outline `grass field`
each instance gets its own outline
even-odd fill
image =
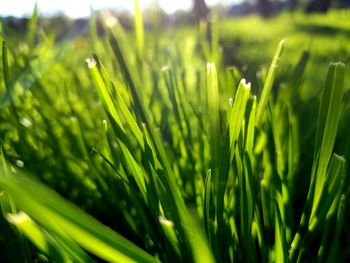
[[[310,54],[308,65],[306,68],[305,81],[315,85],[322,86],[324,80],[314,72],[319,72],[324,75],[330,61],[342,61],[348,65],[350,57],[350,48],[348,44],[349,40],[350,14],[347,10],[341,11],[331,11],[326,14],[317,15],[308,15],[300,13],[285,13],[271,19],[265,20],[257,16],[252,16],[227,20],[223,22],[220,28],[220,33],[222,40],[222,45],[227,63],[237,63],[241,68],[246,67],[245,71],[253,79],[257,70],[263,65],[268,66],[269,60],[269,56],[273,53],[276,43],[281,39],[286,39],[287,43],[285,48],[281,65],[288,72],[298,61],[304,51],[308,51]],[[346,75],[346,83],[349,83],[349,77]]]
[[[134,31],[126,32],[110,17],[106,17],[104,34],[99,34],[92,15],[89,34],[70,41],[55,42],[54,30],[45,32],[37,26],[36,11],[32,16],[25,36],[20,36],[4,27],[0,27],[2,46],[0,69],[0,126],[1,150],[0,196],[2,211],[0,221],[0,261],[7,262],[249,262],[346,262],[350,257],[349,201],[350,115],[349,70],[344,63],[348,63],[350,55],[348,12],[333,11],[326,15],[283,14],[267,20],[252,16],[213,23],[210,27],[203,23],[199,27],[144,31],[140,11],[136,5]]]

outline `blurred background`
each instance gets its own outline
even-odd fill
[[[141,0],[140,3],[143,10],[146,13],[152,10],[157,10],[163,15],[174,21],[179,21],[185,18],[189,21],[191,19],[185,16],[194,16],[202,18],[208,14],[210,8],[215,8],[221,16],[240,16],[255,13],[261,14],[266,17],[287,10],[291,11],[302,10],[308,13],[319,12],[327,12],[330,8],[342,9],[350,7],[350,0],[179,0],[175,1],[159,0]],[[30,16],[32,12],[34,4],[37,3],[41,16],[65,16],[72,19],[89,17],[91,10],[99,11],[107,9],[112,10],[117,14],[132,15],[133,7],[133,1],[125,0],[78,0],[74,1],[64,0],[30,0],[26,1],[18,0],[3,0],[1,4],[0,17],[22,17],[26,18]]]
[[[325,75],[328,65],[332,61],[341,61],[348,64],[350,60],[350,0],[179,0],[175,1],[161,0],[140,0],[144,25],[146,34],[146,40],[151,48],[153,43],[161,42],[167,52],[188,42],[191,36],[195,36],[204,30],[208,40],[216,38],[219,45],[220,59],[225,67],[234,67],[259,90],[262,84],[261,80],[266,72],[277,43],[282,39],[286,39],[284,54],[280,66],[281,75],[287,75],[290,70],[303,56],[307,56],[308,60],[304,82],[316,88],[308,89],[301,93],[304,98],[312,97],[311,90],[316,94],[323,85],[324,79],[319,77]],[[3,34],[7,39],[24,46],[31,16],[37,4],[38,16],[35,38],[39,41],[40,33],[51,34],[56,44],[56,48],[61,49],[65,46],[61,43],[78,46],[84,45],[86,56],[92,51],[92,47],[87,44],[91,41],[90,28],[90,16],[94,14],[97,32],[100,37],[105,36],[104,25],[119,22],[126,32],[131,34],[134,30],[134,1],[128,0],[36,0],[2,0],[0,12]],[[204,49],[197,47],[200,54]],[[217,32],[213,36],[210,32]],[[205,59],[209,58],[204,54]],[[346,79],[350,78],[347,74]]]
[[[347,10],[350,6],[350,0],[179,0],[175,1],[161,0],[141,0],[140,4],[143,12],[143,18],[145,29],[150,31],[155,28],[166,31],[180,27],[190,27],[194,25],[199,25],[199,21],[220,22],[218,26],[221,46],[226,64],[235,64],[244,70],[244,66],[250,66],[252,72],[256,72],[256,66],[268,61],[277,42],[283,38],[288,38],[289,46],[297,47],[304,50],[313,50],[318,60],[327,61],[340,59],[345,62],[348,60],[348,48],[346,44],[347,37],[350,32],[350,16]],[[77,0],[73,1],[65,0],[2,0],[0,13],[4,34],[8,36],[15,32],[24,34],[35,3],[38,5],[39,17],[38,25],[46,31],[54,28],[56,41],[65,40],[71,40],[88,34],[89,28],[89,16],[93,10],[98,20],[103,17],[116,17],[123,27],[127,30],[133,30],[133,11],[134,1],[126,0]],[[330,41],[335,35],[340,38],[338,42]],[[252,46],[264,48],[252,49]],[[98,26],[101,34],[102,25]],[[321,44],[327,42],[327,47]],[[269,52],[259,52],[263,50]]]
[[[176,47],[182,46],[189,41],[190,36],[196,36],[197,32],[207,30],[207,38],[216,38],[219,44],[220,56],[223,66],[237,68],[243,77],[251,81],[254,87],[260,88],[262,84],[261,80],[267,69],[277,44],[282,39],[286,39],[284,54],[280,66],[281,75],[288,72],[303,56],[307,56],[308,60],[304,82],[316,88],[306,90],[300,94],[305,98],[312,96],[311,91],[316,94],[323,85],[325,79],[319,77],[325,75],[329,62],[338,60],[348,64],[350,60],[350,0],[179,0],[175,1],[161,0],[140,0],[146,36],[146,40],[151,48],[152,43],[163,42],[162,46],[168,51]],[[134,1],[128,0],[36,0],[2,0],[0,12],[3,34],[8,40],[12,39],[17,43],[24,43],[31,15],[36,3],[38,8],[38,17],[36,38],[39,39],[40,32],[52,33],[55,43],[67,43],[80,46],[85,42],[85,57],[93,50],[87,46],[90,40],[90,29],[89,18],[92,13],[96,20],[96,26],[99,37],[105,35],[103,24],[119,22],[126,32],[132,33],[134,29]],[[216,36],[211,35],[211,26],[215,27]],[[64,45],[56,45],[59,50]],[[199,54],[202,49],[198,47]],[[347,73],[346,79],[350,78]]]

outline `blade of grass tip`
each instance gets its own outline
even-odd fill
[[[125,134],[125,132],[124,127],[118,114],[111,97],[105,84],[98,70],[97,66],[97,62],[96,60],[92,58],[87,58],[86,62],[93,78],[94,83],[97,88],[101,98],[106,110],[113,118],[116,123]]]
[[[217,186],[217,198],[216,202],[217,208],[217,217],[218,237],[219,239],[223,238],[224,233],[222,228],[224,224],[223,220],[224,210],[224,202],[225,192],[226,186],[230,163],[232,160],[235,150],[235,145],[240,133],[243,126],[244,117],[247,103],[249,98],[251,88],[250,83],[246,83],[245,79],[242,79],[237,90],[234,103],[230,112],[228,127],[228,133],[227,133],[229,137],[228,141],[224,141],[229,145],[226,145],[226,153],[220,153],[219,173],[216,178],[218,178],[216,182]]]
[[[249,97],[251,89],[251,84],[248,82],[247,84],[245,79],[242,79],[239,85],[230,115],[229,121],[230,145],[231,150],[233,150],[234,144],[238,139],[239,134],[240,134],[243,123],[246,107]]]
[[[131,131],[138,142],[143,151],[145,147],[142,132],[135,119],[133,115],[129,109],[122,96],[114,86],[105,68],[96,54],[93,55],[93,60],[96,61],[96,65],[100,74],[101,77],[106,84],[104,87],[106,88],[111,101],[113,102],[113,99],[116,103],[115,106],[123,116]],[[112,98],[111,94],[108,91],[108,87],[109,85],[109,90],[111,89],[116,90],[116,92],[114,98]]]
[[[219,173],[217,177],[217,194],[216,205],[217,209],[216,213],[217,225],[217,236],[219,245],[223,241],[225,233],[224,232],[224,202],[226,186],[229,169],[235,150],[236,141],[237,141],[243,125],[246,108],[250,93],[250,83],[246,83],[245,79],[242,79],[239,85],[236,93],[235,100],[231,109],[229,117],[228,129],[228,133],[229,139],[223,143],[225,148],[225,153],[220,153]]]
[[[282,52],[285,41],[286,40],[281,40],[279,43],[274,55],[273,59],[266,77],[265,81],[259,101],[257,106],[256,121],[256,125],[259,125],[262,120],[263,114],[265,110],[265,106],[266,106],[269,99],[269,95],[270,95],[275,78],[276,72],[278,65]]]
[[[225,92],[227,92],[230,94],[229,96],[236,93],[236,89],[238,88],[239,81],[242,79],[238,70],[236,67],[227,67],[225,71],[225,81],[227,88],[226,90],[225,88]],[[233,91],[232,89],[233,87]]]
[[[0,177],[0,187],[6,191],[13,199],[16,205],[41,225],[50,229],[55,229],[59,228],[82,247],[88,251],[107,261],[118,262],[158,262],[155,258],[125,238],[113,231],[82,211],[71,203],[65,200],[45,186],[17,173],[15,177]]]
[[[144,51],[144,30],[143,26],[142,13],[140,5],[139,0],[134,0],[134,17],[135,15],[134,21],[135,31],[136,37],[137,49],[139,56],[142,56]]]
[[[283,94],[284,95],[281,99],[285,101],[285,102],[289,102],[292,98],[299,94],[299,90],[303,81],[305,71],[310,57],[310,53],[308,51],[304,51],[301,56],[291,75],[289,80],[288,85]]]
[[[345,73],[345,65],[339,62],[330,64],[326,82],[326,86],[324,90],[320,106],[319,116],[316,136],[315,155],[319,157],[315,164],[317,165],[316,170],[315,192],[312,209],[312,214],[314,213],[319,201],[324,184],[326,172],[333,150],[339,121],[342,108],[343,89]]]
[[[37,28],[38,12],[38,6],[36,1],[35,0],[34,8],[30,19],[28,24],[27,35],[27,42],[29,45],[29,50],[33,50],[33,48],[35,44],[35,35],[37,31],[36,26]]]
[[[310,52],[308,51],[303,51],[303,52],[292,74],[291,78],[291,82],[289,83],[290,87],[291,88],[292,88],[294,92],[297,92],[300,87],[303,80],[304,75],[308,62],[310,58]]]
[[[42,229],[23,212],[21,212],[17,214],[9,214],[5,217],[11,224],[15,225],[17,229],[23,233],[33,244],[51,260],[55,262],[73,262],[64,252],[50,235]]]
[[[160,216],[159,218],[159,222],[165,234],[172,244],[174,248],[176,253],[179,255],[180,253],[179,244],[178,240],[174,226],[174,224],[172,221],[168,220],[163,216]]]
[[[339,100],[341,97],[343,86],[344,77],[345,65],[341,63],[331,63],[328,70],[325,88],[324,89],[322,95],[319,111],[318,121],[316,135],[314,155],[315,160],[320,151],[321,153],[322,142],[325,136],[325,129],[327,122],[327,118],[336,118],[332,123],[333,128],[339,117],[338,115],[333,115],[335,112],[340,110]]]
[[[123,76],[130,89],[132,96],[133,100],[134,112],[140,116],[137,117],[141,118],[141,122],[145,122],[146,126],[150,129],[154,126],[150,123],[149,116],[147,116],[144,104],[141,96],[141,92],[138,87],[141,87],[141,82],[138,76],[135,72],[130,69],[128,61],[126,56],[128,53],[132,53],[134,52],[126,47],[128,47],[126,43],[125,37],[119,24],[117,24],[116,30],[118,34],[116,35],[110,30],[110,43],[111,47],[120,67]]]

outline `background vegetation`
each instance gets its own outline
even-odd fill
[[[140,10],[135,0],[135,17],[130,30],[123,28],[111,13],[93,14],[84,34],[77,37],[72,24],[68,34],[56,35],[56,28],[39,24],[36,9],[26,27],[25,34],[19,34],[4,20],[0,31],[2,46],[0,69],[0,107],[1,169],[0,182],[2,215],[0,223],[0,260],[20,262],[43,261],[66,262],[91,262],[95,261],[132,262],[345,262],[350,258],[349,239],[349,174],[350,139],[349,71],[341,61],[347,63],[349,59],[349,11],[332,11],[324,15],[312,15],[283,13],[266,21],[255,15],[220,21],[213,11],[210,22],[179,28],[162,28],[157,16],[145,32]]]

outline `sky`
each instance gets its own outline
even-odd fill
[[[0,16],[27,16],[31,14],[35,2],[37,2],[41,14],[53,14],[58,12],[62,12],[71,17],[75,18],[89,16],[90,12],[90,5],[95,9],[112,8],[116,8],[122,10],[133,10],[133,0],[35,0],[0,0]],[[192,0],[157,0],[164,11],[171,13],[179,9],[186,10],[192,7]],[[210,6],[218,3],[227,4],[232,4],[240,0],[206,0],[206,3]],[[139,0],[142,7],[145,7],[156,0]]]

